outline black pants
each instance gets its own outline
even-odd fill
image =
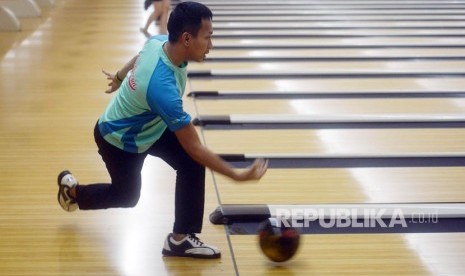
[[[95,141],[99,149],[98,151],[106,165],[108,171],[111,177],[111,183],[100,183],[77,186],[77,202],[81,210],[90,210],[120,207],[134,207],[139,200],[141,187],[141,171],[145,158],[149,154],[160,158],[169,164],[176,172],[175,205],[175,220],[173,230],[174,234],[201,233],[204,210],[205,176],[205,168],[192,159],[184,150],[173,133],[167,129],[157,142],[145,153],[136,154],[121,150],[105,141],[96,126],[94,130]]]

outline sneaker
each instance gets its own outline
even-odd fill
[[[186,237],[179,241],[176,241],[173,237],[170,233],[166,239],[162,253],[165,256],[190,257],[197,258],[204,258],[209,259],[220,258],[221,254],[218,248],[205,244],[194,234],[190,234],[186,235]]]
[[[74,211],[78,209],[78,205],[75,199],[71,197],[68,193],[69,190],[74,187],[78,185],[78,182],[74,177],[69,171],[66,170],[61,172],[58,176],[58,180],[57,180],[59,188],[57,197],[60,205],[64,210],[70,212]]]

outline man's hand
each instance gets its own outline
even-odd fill
[[[103,74],[104,74],[107,76],[107,80],[109,80],[110,81],[108,85],[111,88],[109,88],[104,92],[107,93],[112,93],[116,91],[120,87],[121,83],[122,82],[118,80],[116,74],[112,74],[107,72],[104,70],[102,70]]]
[[[176,131],[175,134],[181,145],[188,154],[196,161],[206,167],[237,181],[259,180],[265,173],[268,167],[268,161],[263,159],[258,159],[254,161],[252,165],[245,169],[240,170],[232,167],[218,155],[212,152],[201,143],[195,128],[191,122],[184,127]]]
[[[260,159],[256,159],[247,169],[237,174],[237,178],[234,179],[238,181],[259,180],[266,173],[268,166],[268,160]]]

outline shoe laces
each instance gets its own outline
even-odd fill
[[[204,243],[201,241],[200,240],[195,234],[188,234],[190,240],[191,240],[196,244],[199,246],[203,246]]]

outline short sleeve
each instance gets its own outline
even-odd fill
[[[172,71],[161,62],[157,66],[157,68],[152,76],[148,87],[147,96],[147,102],[151,109],[159,115],[171,131],[175,131],[180,129],[190,123],[191,119],[190,115],[184,111],[183,104],[180,91],[176,84],[176,79]]]

